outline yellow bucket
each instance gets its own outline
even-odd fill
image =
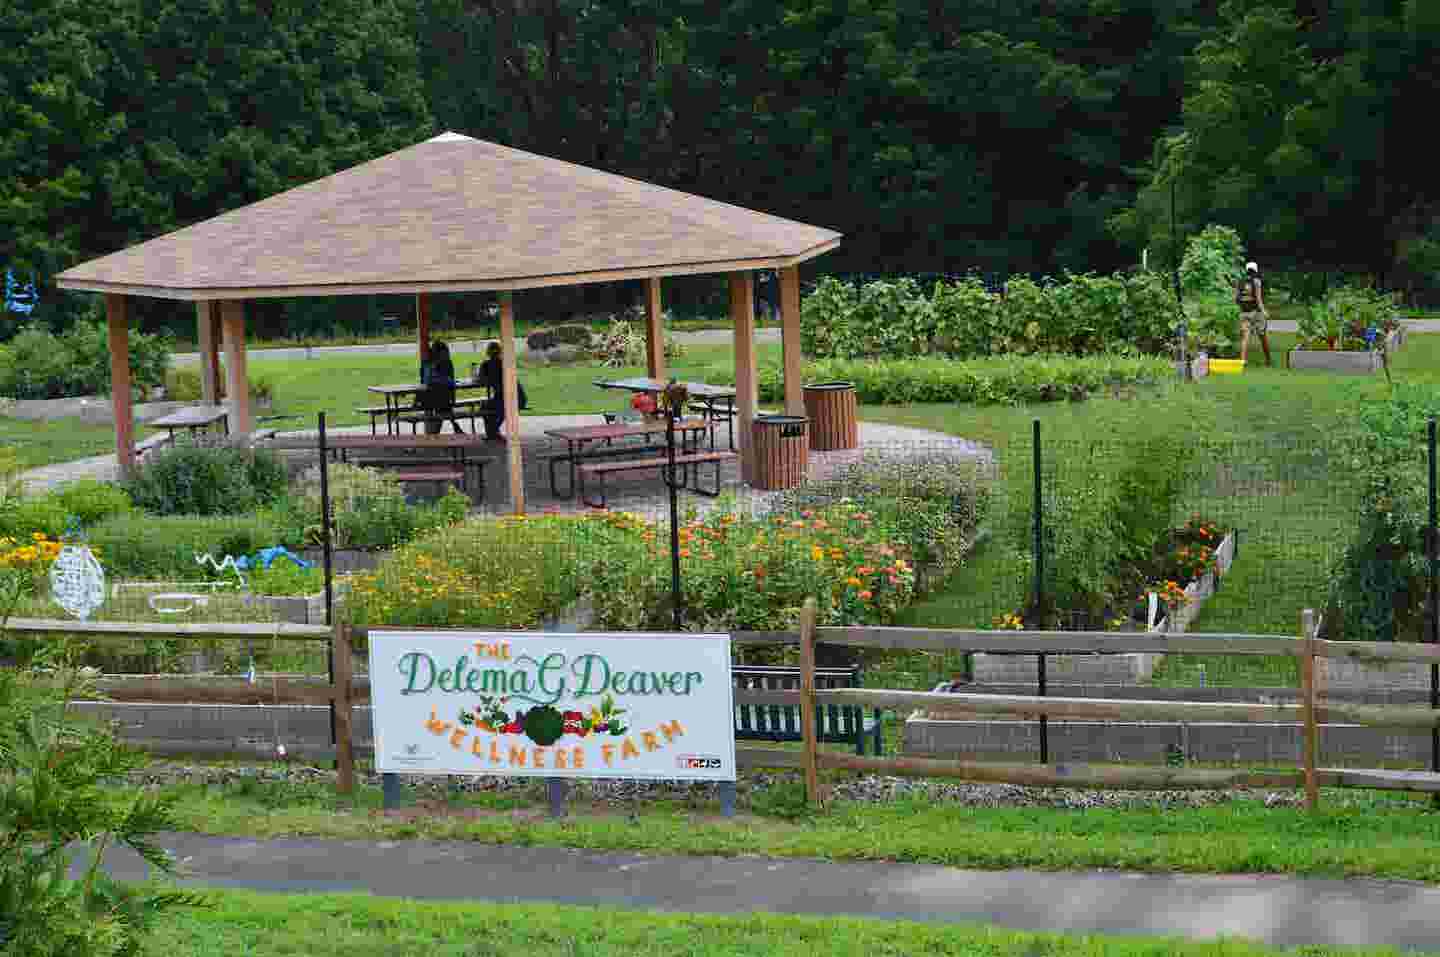
[[[1243,371],[1245,364],[1245,360],[1235,359],[1217,359],[1213,358],[1209,360],[1209,371],[1213,374],[1237,374]]]

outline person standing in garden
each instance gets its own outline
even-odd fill
[[[1268,313],[1263,302],[1262,285],[1259,268],[1255,261],[1246,263],[1245,274],[1237,284],[1236,303],[1241,308],[1241,337],[1239,357],[1242,363],[1246,360],[1250,335],[1253,331],[1260,339],[1267,367],[1273,365],[1268,337]]]

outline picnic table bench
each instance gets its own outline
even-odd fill
[[[377,465],[394,468],[396,478],[402,482],[458,482],[462,491],[471,494],[470,473],[475,475],[475,496],[477,501],[484,502],[486,491],[484,470],[492,458],[470,454],[485,448],[487,444],[484,438],[463,434],[413,436],[342,435],[328,436],[327,447],[337,460],[348,462],[354,455],[357,464]],[[424,457],[424,452],[445,452],[445,458]]]
[[[580,463],[622,456],[647,456],[665,449],[664,445],[657,445],[649,441],[651,436],[666,433],[668,427],[662,423],[632,422],[614,422],[599,425],[559,428],[546,431],[546,435],[567,442],[567,453],[550,457],[549,463],[551,491],[558,498],[571,498],[576,494],[578,469]],[[676,431],[680,434],[682,448],[685,453],[697,451],[698,436],[708,428],[705,423],[695,420],[683,420],[676,423]],[[564,494],[558,489],[557,465],[568,464],[570,475],[570,491]],[[642,443],[613,443],[630,438],[642,438]],[[590,448],[597,443],[604,443],[602,448]]]
[[[182,408],[152,421],[148,424],[153,428],[166,428],[172,442],[176,430],[182,428],[188,429],[192,435],[197,431],[207,429],[219,421],[228,436],[228,408],[223,405],[199,405]]]
[[[876,757],[883,753],[883,727],[878,709],[867,719],[863,707],[852,705],[816,705],[817,741],[854,744],[856,754],[864,756],[868,737]],[[735,709],[735,734],[737,740],[802,741],[799,705],[750,705],[736,704]],[[792,667],[732,665],[732,682],[735,689],[777,690],[800,689],[800,669]],[[847,668],[816,668],[815,673],[816,688],[851,688],[860,686],[861,670],[858,666]]]
[[[578,465],[579,481],[579,494],[583,503],[595,508],[607,508],[605,477],[614,473],[643,470],[664,470],[673,463],[667,454],[654,457],[598,462],[589,462]],[[737,457],[735,453],[726,451],[708,451],[674,455],[673,464],[682,469],[683,483],[693,492],[710,497],[719,496],[721,489],[720,467],[723,463]],[[699,465],[714,464],[714,490],[702,488],[699,479]],[[586,476],[599,477],[600,489],[598,500],[592,500],[586,493]]]

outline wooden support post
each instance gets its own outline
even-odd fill
[[[220,304],[226,363],[227,397],[229,408],[229,419],[228,426],[230,435],[237,438],[248,437],[253,430],[253,423],[248,385],[244,320],[244,302],[239,300],[223,300]]]
[[[129,356],[129,339],[125,297],[118,294],[105,294],[110,362],[112,408],[114,416],[117,462],[122,476],[131,473],[136,465]]]
[[[1314,644],[1315,636],[1315,615],[1313,609],[1305,609],[1302,613],[1302,643],[1299,647],[1304,729],[1303,753],[1306,808],[1312,812],[1318,810],[1318,788],[1316,774],[1318,743],[1318,729],[1316,721],[1316,693]]]
[[[196,302],[197,346],[199,353],[202,401],[207,404],[218,404],[220,400],[219,330],[217,303],[213,300],[201,300]]]
[[[418,354],[421,362],[428,361],[430,352],[430,339],[431,323],[430,302],[428,293],[421,292],[416,294],[416,301],[418,336]]]
[[[806,415],[803,395],[803,358],[801,348],[800,317],[800,294],[798,265],[779,269],[780,305],[782,333],[783,375],[786,414],[801,416]]]
[[[662,323],[662,306],[660,278],[655,277],[645,280],[647,377],[664,380],[666,373],[664,350],[664,335]]]
[[[507,445],[511,499],[514,513],[518,515],[525,513],[523,478],[523,465],[521,453],[516,357],[515,332],[512,292],[502,291],[498,293],[500,318],[500,339],[502,351],[502,399],[505,411],[505,419],[502,431]]]
[[[803,764],[807,801],[813,806],[819,806],[823,803],[818,779],[815,680],[815,643],[817,608],[814,597],[807,599],[801,610],[800,621],[800,682],[801,702],[800,709],[803,749]]]
[[[354,771],[352,691],[352,644],[349,626],[337,620],[332,629],[332,646],[334,666],[334,684],[332,691],[334,704],[337,774],[337,792],[341,794],[353,794],[355,780]]]
[[[752,424],[756,416],[757,402],[757,370],[754,343],[754,293],[753,276],[749,273],[735,273],[730,276],[730,308],[734,334],[734,360],[735,364],[737,449],[740,457],[742,480],[749,482],[753,476]]]

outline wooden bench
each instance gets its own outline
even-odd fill
[[[370,425],[372,432],[372,436],[377,434],[377,420],[383,416],[387,421],[387,435],[390,430],[388,417],[395,413],[406,413],[415,411],[417,407],[413,405],[400,407],[389,407],[382,405],[358,408],[354,411],[359,414],[367,414],[370,418]]]
[[[391,473],[402,483],[431,482],[458,482],[462,491],[464,491],[466,473],[465,469],[452,465],[421,465],[417,464]]]
[[[816,709],[817,741],[853,744],[857,755],[866,754],[866,739],[870,740],[876,757],[883,753],[883,724],[878,709],[867,719],[863,707],[850,705],[818,705]],[[735,735],[737,740],[800,741],[802,737],[799,706],[736,704],[735,709]],[[793,666],[732,666],[732,681],[735,689],[777,690],[800,689],[800,670]],[[837,688],[860,687],[862,670],[858,666],[849,668],[816,668],[816,688]]]
[[[450,420],[468,419],[472,434],[475,430],[476,418],[486,422],[487,433],[497,431],[498,412],[492,411],[487,412],[481,409],[481,404],[487,400],[481,399],[467,399],[454,402],[448,415],[443,412],[436,416],[443,423]],[[398,422],[411,425],[413,434],[418,434],[418,427],[432,417],[432,413],[416,408],[396,417]]]
[[[485,468],[492,460],[485,458],[466,458],[463,464],[450,460],[439,460],[423,458],[414,455],[401,457],[375,457],[350,460],[347,456],[346,462],[359,467],[386,468],[402,483],[433,481],[459,481],[461,491],[471,495],[471,487],[468,474],[472,469],[475,474],[474,499],[483,504],[486,493]]]
[[[602,462],[587,462],[577,466],[580,499],[584,504],[598,508],[606,508],[605,479],[609,474],[634,471],[663,469],[671,463],[667,456]],[[694,467],[693,480],[688,487],[698,494],[714,497],[720,495],[720,468],[722,463],[737,458],[732,452],[701,452],[675,455],[674,462],[677,466]],[[715,466],[714,491],[701,488],[699,480],[699,466],[707,463]],[[600,481],[600,495],[598,501],[592,501],[586,494],[586,476],[598,477]]]

